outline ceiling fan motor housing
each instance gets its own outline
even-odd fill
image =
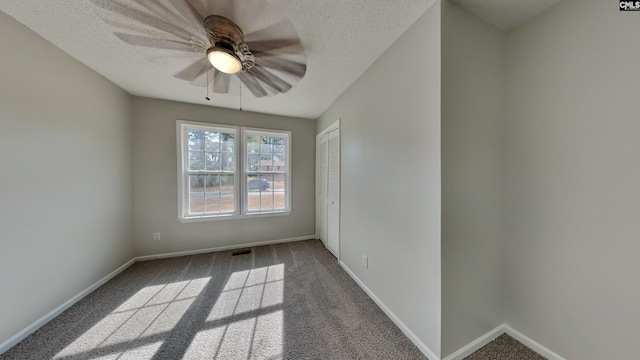
[[[238,44],[244,41],[244,34],[238,25],[229,19],[225,17],[217,15],[209,15],[204,21],[204,27],[208,30],[207,34],[213,47],[218,47],[225,48],[235,53],[238,53]]]

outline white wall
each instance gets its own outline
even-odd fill
[[[439,1],[382,55],[319,119],[317,133],[341,117],[341,210],[340,249],[341,259],[412,332],[438,356],[440,352],[441,269],[440,250],[440,8]],[[369,268],[365,269],[361,264],[361,254],[369,256]]]
[[[508,312],[507,320],[510,325],[568,359],[638,359],[637,341],[640,333],[640,289],[638,277],[640,273],[640,189],[640,111],[638,106],[640,90],[640,48],[637,43],[640,32],[640,13],[619,13],[617,2],[597,0],[567,0],[509,35],[509,73],[507,119],[507,205],[508,243],[506,280]]]
[[[134,206],[135,246],[137,255],[145,255],[204,249],[232,245],[309,236],[314,237],[315,231],[315,120],[292,118],[231,110],[153,99],[134,97],[133,103],[134,131]],[[261,218],[234,220],[226,220],[192,223],[177,222],[178,212],[176,133],[176,123],[178,119],[292,131],[292,164],[291,187],[292,215]],[[153,232],[161,232],[161,241],[153,241]]]
[[[0,344],[4,341],[103,277],[133,257],[132,234],[132,197],[130,96],[125,92],[44,40],[0,11],[0,170],[0,285]]]
[[[442,352],[443,358],[504,323],[502,280],[502,209],[501,198],[503,171],[501,142],[503,121],[506,54],[506,35],[450,1],[442,1],[442,240]]]

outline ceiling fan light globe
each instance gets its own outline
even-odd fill
[[[229,50],[224,48],[218,47],[212,47],[207,52],[207,57],[210,63],[218,70],[224,73],[229,74],[235,74],[239,72],[242,68],[242,64],[236,55]]]

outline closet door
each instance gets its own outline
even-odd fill
[[[324,242],[325,247],[339,259],[340,213],[340,141],[339,120],[330,126],[316,137],[316,236]]]
[[[317,217],[316,215],[317,226],[316,233],[318,238],[321,239],[326,247],[328,246],[327,227],[327,179],[328,142],[328,138],[326,135],[319,138],[317,142],[317,180],[316,178],[317,186]]]
[[[332,131],[328,134],[327,179],[327,241],[326,246],[335,256],[339,258],[340,201],[340,145],[339,128]]]

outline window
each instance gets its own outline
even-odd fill
[[[289,134],[280,132],[271,132],[259,130],[243,130],[246,152],[245,170],[247,185],[247,195],[245,199],[245,205],[246,213],[267,213],[288,210],[287,188],[288,182],[288,158],[287,151]]]
[[[177,121],[178,145],[179,220],[187,222],[231,218],[286,214],[290,213],[290,132],[284,131],[248,128],[182,121]]]

